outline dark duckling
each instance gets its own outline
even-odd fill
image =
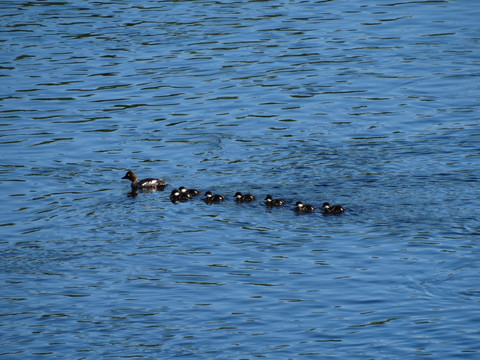
[[[213,194],[209,191],[205,192],[205,197],[204,199],[205,203],[210,204],[217,203],[221,202],[225,200],[225,197],[221,195],[217,194]]]
[[[188,189],[183,186],[180,186],[178,190],[183,194],[187,194],[191,197],[193,197],[198,196],[202,194],[202,192],[196,189]]]
[[[268,207],[277,206],[281,206],[285,204],[284,200],[280,199],[273,199],[271,195],[266,195],[265,202],[266,206]]]
[[[240,192],[236,192],[235,194],[235,198],[237,202],[241,203],[246,202],[251,202],[257,199],[256,198],[254,195],[250,194],[243,194]]]
[[[345,212],[345,208],[340,205],[330,205],[330,203],[326,202],[324,202],[322,208],[323,206],[323,212],[328,215],[332,214],[336,215],[337,214],[341,214]]]
[[[300,213],[305,213],[312,212],[316,209],[315,206],[314,206],[310,204],[303,204],[303,202],[299,201],[297,201],[295,205],[295,210]]]
[[[191,198],[191,196],[185,193],[183,193],[178,189],[173,189],[170,195],[170,199],[172,203],[177,203],[190,200]]]

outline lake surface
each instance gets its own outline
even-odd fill
[[[69,359],[128,358],[153,359],[411,359],[479,359],[480,353],[480,8],[476,1],[142,1],[0,1],[0,189],[2,197],[0,225],[0,359],[63,358]],[[172,205],[168,193],[180,185],[226,195],[225,203],[207,205],[199,199]],[[129,182],[121,179],[129,168],[141,177],[162,177],[171,184],[165,190],[131,196]],[[324,201],[342,204],[349,211],[339,216],[323,216],[320,211],[300,216],[292,210],[297,199],[320,207]],[[232,197],[236,191],[251,192],[259,198],[252,204],[236,204]],[[267,209],[262,201],[267,193],[287,200],[284,207]]]

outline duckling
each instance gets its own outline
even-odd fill
[[[217,194],[213,194],[209,191],[205,192],[205,197],[204,199],[205,203],[210,205],[211,204],[221,202],[225,200],[225,197],[221,195]]]
[[[326,202],[324,202],[323,205],[322,204],[324,214],[330,215],[331,214],[340,214],[345,212],[345,208],[340,205],[330,205],[330,203]]]
[[[183,201],[187,201],[191,199],[191,197],[190,195],[186,193],[182,193],[179,189],[173,189],[170,195],[170,199],[172,203],[176,203],[175,204]]]
[[[249,202],[256,200],[256,198],[254,195],[250,194],[243,194],[240,192],[236,192],[235,194],[235,198],[238,203]]]
[[[271,195],[266,195],[265,202],[266,206],[268,207],[277,206],[281,206],[285,204],[284,200],[280,199],[273,199]]]
[[[294,208],[297,212],[301,213],[305,213],[312,212],[316,209],[315,206],[314,206],[310,204],[303,204],[303,202],[299,201],[297,201]]]
[[[188,189],[183,186],[180,186],[178,190],[182,193],[180,194],[187,194],[191,197],[194,197],[202,194],[202,192],[196,189]]]

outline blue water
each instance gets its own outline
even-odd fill
[[[60,1],[0,2],[0,189],[2,197],[0,225],[0,359],[53,358],[80,359],[115,358],[166,359],[338,359],[480,358],[480,344],[480,90],[480,8],[475,1],[206,1],[141,1],[130,2]],[[199,199],[175,205],[168,200],[172,186],[182,185],[227,195],[227,202],[208,206]],[[121,178],[129,168],[142,177],[162,177],[173,185],[162,191],[129,196],[129,183]],[[342,204],[349,210],[342,216],[296,215],[292,208],[297,199],[319,206],[325,201]],[[251,192],[260,199],[252,204],[236,204],[232,198],[235,191]],[[283,208],[266,209],[261,200],[269,193],[288,202]]]

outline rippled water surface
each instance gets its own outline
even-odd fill
[[[153,1],[2,1],[0,11],[0,188],[2,199],[0,225],[0,359],[44,358],[93,359],[102,358],[187,359],[355,359],[458,358],[479,359],[480,329],[480,127],[480,8],[475,1]],[[168,193],[180,185],[227,195],[225,203],[208,205],[199,199],[172,205]],[[120,179],[129,168],[142,177],[160,176],[171,184],[165,190],[131,196],[129,182]],[[349,211],[339,216],[323,216],[320,211],[298,216],[292,209],[297,199],[319,206],[325,201],[342,204]],[[259,198],[253,204],[236,204],[232,197],[236,191],[251,192]],[[267,193],[287,200],[284,207],[267,209],[262,201]]]

